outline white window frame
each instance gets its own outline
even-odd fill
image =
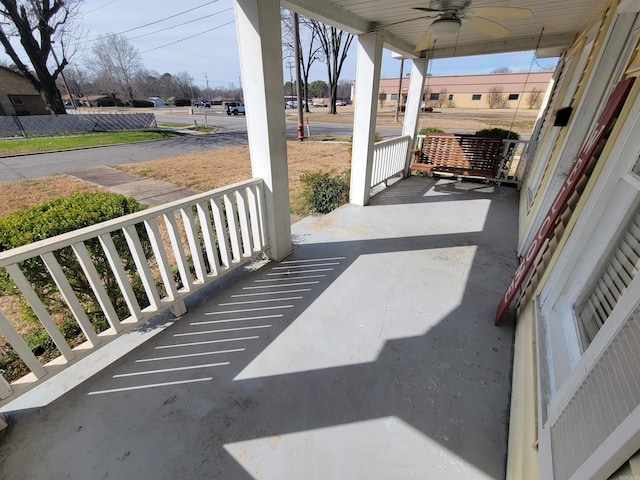
[[[605,168],[600,175],[560,256],[540,294],[541,314],[547,318],[549,334],[565,338],[569,364],[562,366],[552,380],[552,390],[557,390],[568,375],[562,375],[561,370],[571,372],[583,357],[573,314],[573,306],[589,283],[594,273],[598,271],[600,260],[617,240],[618,232],[625,226],[629,214],[640,201],[640,178],[631,172],[640,155],[640,138],[637,134],[640,128],[640,97],[635,101],[628,119],[609,155]],[[552,364],[561,359],[552,355]]]

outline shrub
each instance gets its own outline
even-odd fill
[[[509,108],[508,98],[503,92],[503,87],[499,86],[491,87],[487,96],[487,101],[489,108],[494,109],[505,109]]]
[[[191,106],[191,100],[189,99],[178,98],[173,101],[173,105],[178,106]]]
[[[146,108],[155,107],[155,103],[151,101],[145,100],[130,100],[129,105],[133,108]]]
[[[444,133],[444,130],[440,129],[436,127],[428,127],[420,129],[419,134],[420,135],[426,135],[430,133]]]
[[[142,210],[144,206],[133,199],[121,195],[99,192],[75,194],[68,197],[49,201],[8,215],[0,219],[0,251],[7,250]],[[87,314],[98,331],[106,325],[102,312],[76,257],[71,248],[67,247],[54,252],[56,259]],[[56,286],[39,256],[20,263],[20,268],[43,302],[51,312],[61,314],[66,319],[71,318]],[[127,317],[128,309],[121,294],[98,239],[92,239],[84,243],[120,318]],[[120,254],[125,270],[130,273],[131,281],[137,296],[142,304],[148,301],[135,270],[133,259],[129,253],[123,233],[118,231],[111,235],[117,250]],[[8,275],[3,269],[0,273],[0,294],[18,294],[17,289]],[[139,233],[146,254],[151,255],[151,249],[145,233],[141,226]],[[21,312],[24,319],[35,319],[34,314],[23,300]]]
[[[305,173],[301,176],[301,180],[304,185],[304,190],[303,195],[310,211],[313,213],[322,214],[328,213],[342,205],[348,201],[350,171],[348,170],[340,174],[333,172],[309,172]]]
[[[511,139],[520,140],[520,135],[516,132],[504,129],[498,128],[492,128],[488,129],[477,130],[476,134],[478,136],[495,138],[506,139]]]
[[[133,199],[115,194],[98,192],[77,194],[43,203],[0,218],[0,252],[142,210],[144,206]],[[38,257],[20,263],[21,270],[49,312],[55,316],[62,334],[72,346],[83,340],[81,329],[69,311],[43,262]],[[109,325],[71,248],[64,248],[54,252],[55,257],[94,328],[98,332],[104,331]],[[126,318],[128,309],[98,240],[94,239],[84,242],[95,267],[119,317]],[[148,303],[141,281],[135,270],[133,259],[129,253],[123,233],[118,232],[111,235],[139,303],[144,308]],[[57,351],[48,333],[41,329],[29,334],[25,340],[30,349],[45,362],[54,358]],[[7,348],[0,357],[0,371],[8,381],[12,381],[27,373],[27,369],[13,349]],[[0,294],[18,295],[17,289],[6,271],[0,268]],[[151,249],[145,230],[140,226],[138,232],[146,256],[151,257]],[[35,314],[21,297],[21,313],[24,320],[35,320]]]

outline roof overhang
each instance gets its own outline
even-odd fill
[[[564,0],[560,2],[544,2],[528,0],[509,0],[508,5],[502,0],[473,0],[470,9],[475,7],[504,6],[525,8],[532,11],[534,19],[492,19],[509,29],[510,33],[504,38],[494,38],[476,31],[463,23],[458,35],[433,42],[424,50],[417,51],[416,48],[434,18],[425,18],[429,13],[417,11],[414,7],[429,7],[429,0],[372,0],[365,2],[358,0],[282,0],[281,5],[305,16],[329,24],[358,35],[373,32],[380,32],[384,37],[385,47],[408,59],[421,57],[442,58],[533,50],[537,50],[541,56],[558,56],[571,44],[582,29],[610,2],[606,0]]]

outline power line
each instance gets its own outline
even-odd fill
[[[83,12],[84,14],[91,13],[106,7],[112,4],[117,2],[119,0],[113,0],[109,2],[86,12]]]
[[[156,47],[138,53],[142,54],[169,46],[178,43],[191,39],[204,34],[235,23],[235,21],[231,21],[226,23],[212,28],[185,38],[178,40]]]
[[[176,17],[214,3],[216,3],[220,0],[212,0],[212,1],[205,3],[195,7],[164,18],[145,24],[141,26],[126,30],[117,34],[119,35],[147,27],[148,26],[156,24]]]
[[[105,36],[107,37],[121,35],[129,32],[137,30],[168,20],[172,19],[179,16],[193,11],[214,3],[216,3],[220,0],[213,0],[208,2],[184,11],[179,12],[170,16],[136,27],[117,33]],[[89,43],[97,41],[97,39],[93,39],[82,43]]]
[[[195,20],[191,20],[185,22],[154,31],[136,36],[132,37],[128,37],[128,40],[132,40],[140,38],[165,31],[182,26],[191,23]],[[197,20],[201,20],[223,13],[233,10],[233,8],[229,8],[221,11],[217,12],[204,16],[198,18]]]

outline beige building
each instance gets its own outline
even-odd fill
[[[529,108],[540,108],[543,97],[554,72],[542,71],[540,72],[442,76],[427,77],[424,88],[423,101],[428,106],[435,108],[492,108]],[[399,86],[398,77],[395,78],[384,78],[380,79],[379,100],[383,105],[397,105]],[[402,80],[401,92],[402,104],[406,102],[410,79],[407,75]]]
[[[7,68],[0,66],[0,115],[5,115],[9,116],[18,115],[45,115],[49,113],[42,98],[38,92],[24,76]]]

